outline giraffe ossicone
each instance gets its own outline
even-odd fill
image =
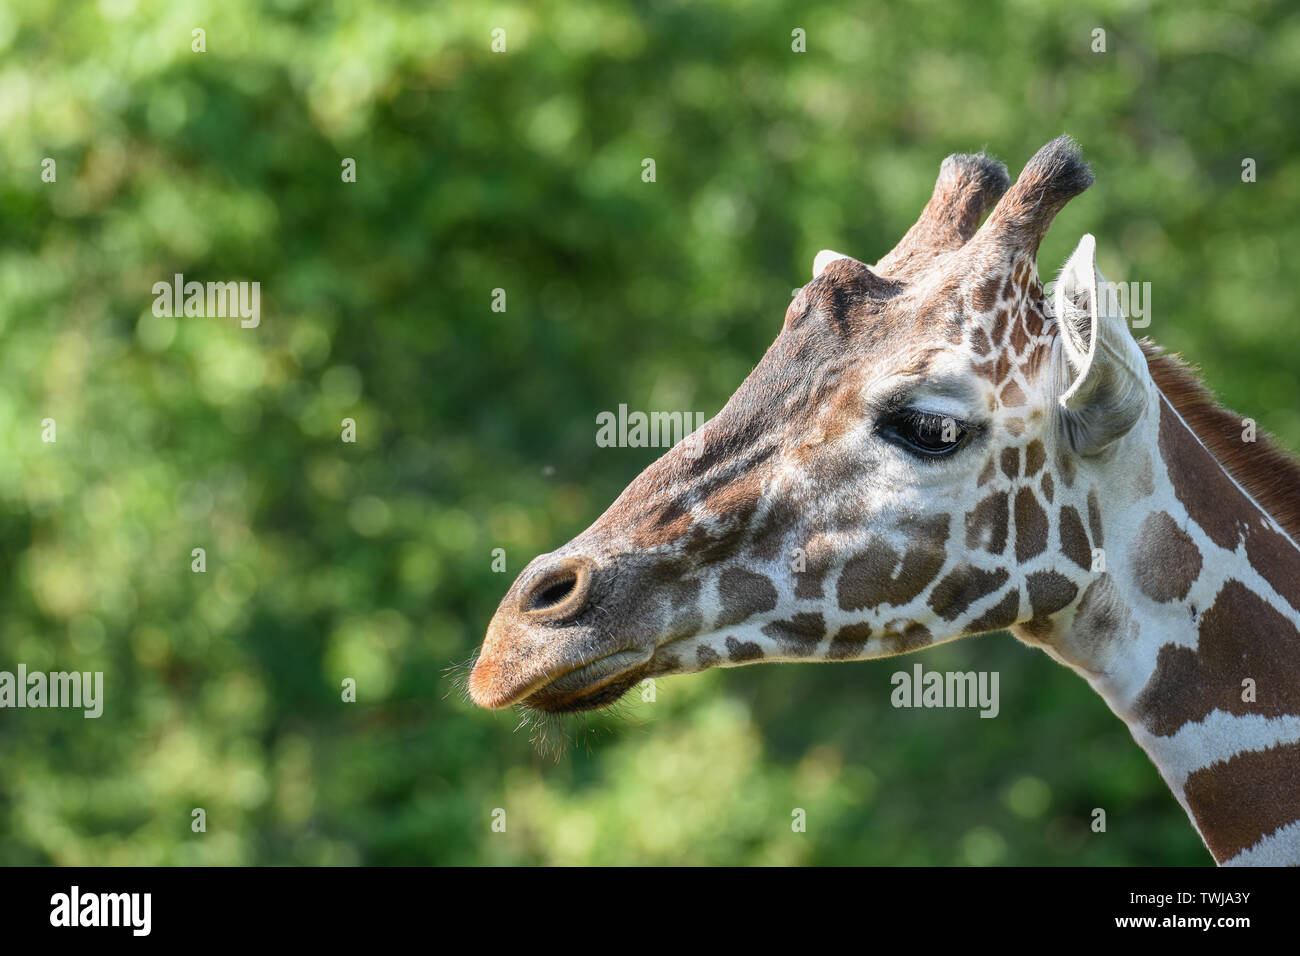
[[[813,279],[817,278],[832,262],[842,259],[852,258],[829,249],[823,249],[818,253],[814,259],[813,270]]]
[[[949,156],[917,224],[874,266],[826,249],[814,259],[814,277],[791,302],[777,340],[721,411],[697,432],[690,456],[677,446],[647,468],[584,533],[525,567],[495,613],[468,684],[477,705],[563,712],[605,707],[646,678],[764,661],[851,660],[887,657],[973,634],[1005,629],[1080,673],[1130,727],[1220,863],[1300,863],[1300,467],[1263,438],[1242,442],[1240,418],[1220,408],[1186,366],[1135,338],[1096,265],[1096,242],[1084,235],[1048,298],[1036,272],[1037,246],[1061,207],[1093,181],[1075,143],[1062,136],[1038,151],[1012,185],[1002,164],[982,154]]]

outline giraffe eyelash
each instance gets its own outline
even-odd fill
[[[876,428],[877,434],[916,457],[927,459],[947,457],[965,445],[977,428],[971,424],[951,416],[912,408],[903,408],[881,417]]]

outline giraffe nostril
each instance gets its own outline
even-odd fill
[[[568,558],[542,573],[522,596],[520,603],[521,610],[532,617],[550,620],[560,620],[574,617],[585,608],[589,594],[591,580],[592,562],[584,558]]]
[[[558,604],[572,593],[577,583],[577,574],[567,573],[561,579],[554,582],[534,594],[529,606],[529,610],[546,610]]]

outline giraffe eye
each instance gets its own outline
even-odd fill
[[[882,421],[877,430],[883,437],[915,454],[929,458],[941,457],[951,454],[964,444],[969,434],[969,428],[963,423],[949,416],[913,410],[903,410]]]

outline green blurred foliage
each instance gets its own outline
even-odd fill
[[[873,261],[910,226],[946,153],[988,148],[1016,170],[1043,142],[1066,130],[1082,141],[1098,183],[1062,213],[1040,256],[1050,276],[1085,231],[1095,232],[1108,278],[1152,283],[1152,337],[1198,361],[1225,401],[1300,447],[1294,283],[1282,253],[1298,246],[1300,22],[1289,3],[840,2],[207,2],[22,0],[0,8],[0,435],[0,668],[104,670],[107,702],[99,721],[62,711],[0,711],[0,863],[584,863],[1209,864],[1209,855],[1127,730],[1077,677],[1002,633],[925,651],[926,667],[1000,671],[1001,717],[889,707],[891,662],[746,668],[660,682],[657,699],[569,726],[575,744],[557,758],[539,753],[511,716],[472,710],[447,668],[470,658],[512,573],[584,528],[656,453],[595,447],[595,413],[618,407],[717,410],[764,352],[818,248],[830,246]],[[263,323],[152,316],[151,285],[173,276],[261,282]],[[1108,833],[1089,832],[1091,808],[1108,810]],[[359,680],[359,702],[340,703],[345,676]],[[358,443],[339,442],[342,418],[358,421]],[[190,573],[192,548],[207,548],[207,573]],[[208,832],[190,832],[191,808],[207,809]],[[491,549],[505,548],[509,575],[491,572]],[[1241,182],[1242,157],[1258,161],[1258,183]],[[341,182],[342,158],[357,159],[358,182]],[[507,289],[508,311],[490,312],[492,289]],[[57,420],[57,444],[40,441],[42,419]],[[43,158],[57,160],[57,184],[40,181]],[[807,833],[791,832],[792,808],[807,810]],[[641,182],[642,158],[656,159],[657,183]],[[792,29],[807,30],[807,53],[791,52]],[[206,29],[206,53],[191,52],[192,28]],[[491,832],[493,809],[507,809],[507,832]],[[1091,52],[1095,27],[1107,30],[1107,52]],[[507,53],[489,49],[496,27],[506,29]]]

